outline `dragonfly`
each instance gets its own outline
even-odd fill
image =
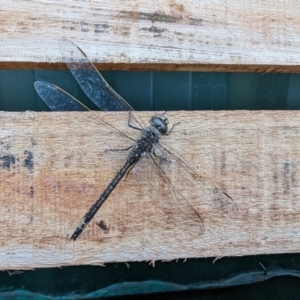
[[[112,111],[127,112],[120,116],[131,129],[139,133],[131,136],[103,118],[95,111],[91,111],[77,99],[59,87],[51,83],[43,81],[35,81],[34,87],[41,98],[52,111],[89,111],[88,122],[94,122],[94,126],[102,126],[117,140],[125,140],[128,146],[121,149],[107,149],[109,151],[121,153],[128,152],[125,161],[114,177],[83,217],[71,236],[71,240],[75,241],[94,217],[103,204],[124,177],[126,179],[133,168],[142,161],[146,162],[143,167],[147,173],[150,169],[155,171],[150,174],[156,174],[148,181],[151,186],[151,191],[156,190],[156,181],[162,183],[170,193],[158,194],[152,197],[159,203],[159,207],[167,214],[173,209],[178,213],[183,212],[186,217],[180,226],[184,226],[188,229],[192,226],[196,226],[198,234],[203,234],[205,230],[204,222],[198,207],[203,194],[207,195],[214,205],[224,214],[234,213],[238,210],[236,203],[228,193],[211,180],[198,174],[192,166],[185,161],[169,147],[162,142],[163,138],[169,136],[176,127],[176,123],[169,129],[169,121],[165,112],[151,116],[147,127],[139,115],[106,81],[86,55],[84,51],[71,41],[64,39],[59,41],[59,50],[67,55],[64,61],[84,92],[95,105],[104,111]],[[180,189],[174,181],[172,174],[176,169],[184,184]],[[190,199],[190,191],[193,191],[194,198]],[[76,133],[76,125],[72,130]]]

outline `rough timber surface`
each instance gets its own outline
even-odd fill
[[[291,72],[299,72],[300,26],[300,3],[296,0],[279,1],[267,0],[242,1],[238,0],[226,1],[216,1],[152,0],[126,1],[122,0],[96,1],[77,0],[55,1],[24,0],[22,1],[3,1],[0,12],[1,28],[0,68],[62,68],[62,59],[57,47],[57,40],[64,37],[76,42],[101,69],[122,69],[139,70],[143,69],[162,70],[198,70],[221,71]]]
[[[14,113],[0,112],[1,133],[0,138],[1,229],[0,240],[0,269],[19,269],[129,261],[152,260],[169,260],[177,258],[198,257],[238,256],[242,255],[299,252],[300,236],[300,169],[299,165],[300,149],[299,139],[300,131],[300,112],[265,111],[261,112],[254,111],[200,112],[168,112],[169,122],[180,121],[170,136],[162,138],[164,145],[171,146],[174,151],[191,164],[198,173],[216,183],[234,199],[239,210],[234,214],[222,215],[209,201],[204,192],[188,200],[197,201],[205,228],[204,234],[198,234],[197,225],[186,230],[185,223],[185,212],[178,216],[175,209],[166,215],[153,202],[156,189],[162,187],[159,176],[153,182],[138,164],[126,179],[122,181],[77,241],[72,243],[70,236],[85,212],[96,199],[124,162],[126,154],[104,153],[109,146],[118,147],[113,136],[91,121],[89,113]],[[99,116],[120,126],[124,126],[120,113],[108,113],[98,112]],[[183,188],[190,184],[179,177],[183,174],[173,172],[171,176],[178,180]],[[68,130],[67,123],[72,127],[75,123],[80,124],[75,131]],[[139,113],[146,120],[154,113]],[[168,194],[161,192],[162,201],[168,200]],[[128,134],[132,129],[124,127]]]

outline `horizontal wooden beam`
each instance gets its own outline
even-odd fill
[[[57,44],[58,39],[65,37],[77,43],[97,65],[103,69],[152,70],[186,70],[280,72],[299,72],[300,27],[299,16],[300,4],[297,0],[281,1],[228,1],[164,1],[160,0],[150,1],[143,0],[137,1],[95,1],[91,2],[69,0],[61,2],[53,1],[33,1],[26,0],[17,2],[9,1],[1,6],[1,39],[0,68],[61,68],[62,59]]]
[[[126,160],[127,152],[104,151],[108,149],[122,149],[133,142],[119,137],[118,134],[102,126],[99,118],[115,125],[131,136],[135,137],[136,131],[126,127],[126,113],[37,113],[33,112],[17,113],[0,112],[0,177],[1,199],[0,269],[17,269],[146,260],[170,260],[175,258],[233,256],[260,254],[299,252],[300,232],[300,170],[299,166],[300,148],[300,113],[296,111],[258,111],[195,112],[171,112],[167,114],[171,124],[179,122],[169,136],[162,138],[162,144],[171,149],[194,169],[204,181],[203,189],[184,169],[171,164],[164,166],[171,169],[168,175],[175,188],[199,213],[202,223],[194,222],[189,205],[180,207],[178,198],[174,197],[154,168],[146,159],[140,162],[118,186],[79,238],[73,243],[69,237],[87,210],[99,196]],[[232,207],[215,196],[217,191],[223,191],[232,198]],[[145,123],[153,113],[143,112],[139,113]]]

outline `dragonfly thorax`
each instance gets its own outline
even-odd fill
[[[142,134],[138,140],[138,142],[137,144],[140,149],[142,149],[143,152],[151,152],[154,144],[158,143],[161,135],[160,131],[155,127],[152,125],[147,128],[148,129],[143,130]]]

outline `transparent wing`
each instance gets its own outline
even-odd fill
[[[176,186],[170,179],[170,173],[167,173],[174,169],[174,164],[171,168],[171,162],[164,162],[169,165],[168,168],[161,168],[161,164],[165,164],[158,161],[152,154],[148,154],[147,163],[147,169],[153,170],[147,173],[152,176],[148,180],[151,191],[150,194],[152,200],[158,208],[160,208],[168,217],[173,219],[173,223],[180,231],[185,232],[194,233],[197,237],[205,232],[205,228],[203,220],[200,213],[186,197],[191,195],[188,193],[184,196],[180,187]],[[160,178],[155,179],[154,173]]]
[[[33,84],[37,92],[42,99],[52,111],[88,111],[90,110],[75,98],[62,89],[55,85],[47,82],[41,81],[37,81]]]
[[[102,118],[99,117],[99,113],[95,111],[91,111],[86,106],[62,89],[50,83],[42,81],[36,81],[34,84],[35,89],[39,95],[52,111],[56,112],[67,111],[87,111],[87,114],[81,114],[80,118],[68,119],[63,119],[61,114],[57,113],[58,117],[65,122],[67,127],[72,131],[78,134],[83,132],[81,127],[85,125],[84,131],[88,135],[95,136],[99,136],[99,125],[103,128],[101,132],[103,136],[99,138],[104,142],[106,137],[107,141],[107,149],[127,147],[136,142],[135,138],[118,129],[118,128],[110,123],[110,121],[106,121]],[[129,116],[127,112],[120,112],[120,119],[124,120],[125,131],[128,128],[127,124]],[[92,141],[90,145],[94,145],[98,149]],[[86,124],[93,124],[90,126],[86,126]],[[109,137],[115,136],[113,140]]]
[[[194,219],[198,216],[203,222],[203,217],[201,216],[201,212],[205,207],[209,209],[213,205],[214,209],[217,209],[223,216],[236,214],[235,213],[239,210],[235,202],[228,194],[225,190],[221,188],[218,184],[213,182],[209,179],[198,174],[191,166],[172,151],[169,150],[164,146],[159,143],[156,146],[156,154],[160,158],[153,159],[161,178],[163,176],[175,195],[175,206],[177,201],[182,206],[190,207],[194,212]],[[177,174],[177,176],[172,176],[172,174]]]
[[[59,40],[59,47],[62,54],[64,60],[68,66],[68,67],[86,95],[103,111],[132,111],[133,109],[123,98],[112,89],[99,72],[83,51],[77,45],[67,39]]]
[[[72,42],[66,39],[61,39],[58,43],[63,58],[74,77],[82,89],[92,102],[103,111],[131,111],[131,121],[134,126],[141,128],[145,128],[145,126],[139,117],[139,116],[133,113],[134,109],[115,91],[110,86],[89,59],[82,49]]]

